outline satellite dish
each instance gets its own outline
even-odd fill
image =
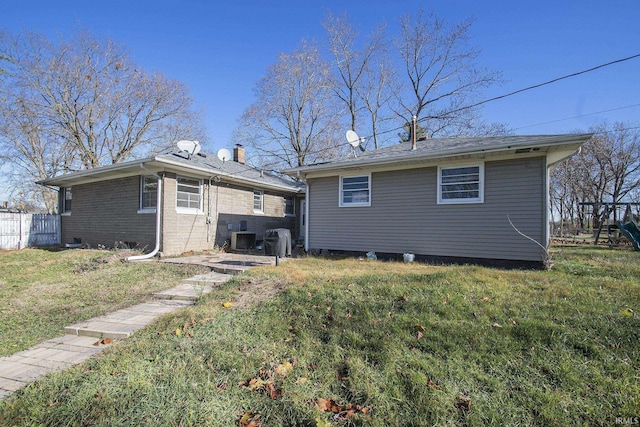
[[[218,150],[217,155],[218,159],[224,163],[225,162],[231,159],[231,152],[227,149],[223,148]]]
[[[358,147],[360,144],[361,140],[357,133],[356,132],[352,130],[348,130],[346,133],[346,138],[349,144],[354,148]]]
[[[199,153],[201,148],[199,143],[198,141],[182,140],[181,140],[177,142],[177,144],[178,148],[182,151],[187,153],[189,155],[195,155]]]

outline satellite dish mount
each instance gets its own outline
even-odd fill
[[[201,149],[200,143],[197,141],[181,140],[177,142],[178,149],[182,152],[184,152],[190,157],[199,153]]]
[[[361,148],[359,149],[363,152],[365,151],[363,146],[361,145],[364,143],[365,139],[364,137],[359,137],[357,133],[356,132],[352,130],[348,130],[346,133],[346,137],[347,141],[352,148],[352,152],[355,158],[356,157],[357,157],[355,150],[357,148]]]
[[[217,155],[218,159],[223,162],[223,164],[227,161],[231,159],[231,153],[228,149],[222,148],[218,150]]]

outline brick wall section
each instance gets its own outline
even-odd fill
[[[256,233],[257,240],[261,240],[265,230],[273,228],[290,228],[293,239],[297,236],[298,219],[293,216],[284,216],[284,197],[269,191],[264,192],[264,213],[254,213],[253,208],[253,188],[244,188],[222,182],[212,184],[210,196],[208,190],[208,181],[204,181],[202,210],[196,214],[178,213],[176,207],[177,190],[176,185],[176,175],[167,173],[163,180],[161,240],[161,250],[165,256],[173,256],[189,251],[200,251],[212,249],[223,244],[231,239],[230,223],[234,231],[239,229],[240,221],[247,221],[247,230]],[[72,214],[61,216],[62,243],[73,243],[75,239],[80,239],[82,243],[94,248],[100,245],[110,248],[118,246],[120,242],[138,242],[137,247],[149,252],[155,248],[155,213],[138,213],[140,201],[140,176],[130,177],[74,186],[72,190],[73,197]]]
[[[273,228],[287,228],[291,230],[292,236],[296,235],[296,217],[284,215],[284,197],[271,192],[264,191],[264,213],[253,212],[253,188],[245,188],[223,182],[217,183],[212,182],[210,195],[208,181],[204,181],[202,211],[197,214],[188,214],[178,213],[176,209],[176,175],[168,174],[164,178],[163,229],[163,240],[162,251],[164,255],[171,256],[190,251],[201,251],[220,247],[231,238],[231,232],[239,229],[241,221],[247,221],[247,230],[255,232],[257,239],[261,240],[265,230]],[[228,230],[230,224],[233,230]]]
[[[150,251],[155,247],[155,214],[138,214],[140,195],[140,180],[138,176],[74,186],[72,190],[73,201],[71,215],[61,215],[62,244],[73,243],[75,238],[80,239],[82,243],[94,248],[100,245],[110,248],[118,246],[118,242],[137,242],[139,248],[146,248]]]
[[[215,203],[217,193],[219,202],[217,218],[213,218],[217,225],[216,245],[220,246],[226,241],[230,241],[232,231],[238,231],[242,220],[247,221],[247,231],[256,232],[256,240],[261,240],[265,231],[274,228],[286,228],[290,230],[293,237],[297,236],[297,221],[295,216],[284,216],[285,205],[283,196],[265,191],[263,197],[264,213],[253,212],[253,189],[242,188],[221,182],[218,187],[212,187],[212,199]],[[211,209],[215,216],[216,205],[214,205]],[[229,226],[233,227],[230,231]]]
[[[214,234],[213,227],[208,227],[206,221],[207,217],[206,213],[207,199],[206,184],[204,187],[204,203],[203,210],[197,214],[186,214],[178,213],[176,208],[177,188],[176,175],[172,174],[166,174],[163,181],[163,200],[162,251],[164,255],[173,256],[189,251],[200,251],[213,248]]]

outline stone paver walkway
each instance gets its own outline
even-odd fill
[[[17,390],[49,373],[61,370],[80,363],[93,356],[112,344],[105,344],[105,339],[122,339],[153,322],[161,316],[193,304],[204,294],[208,293],[216,286],[229,280],[231,274],[239,274],[252,267],[275,264],[275,259],[269,257],[232,254],[177,258],[166,260],[162,262],[185,263],[205,265],[211,268],[213,272],[196,276],[183,280],[181,284],[170,289],[153,294],[153,299],[147,302],[65,327],[66,335],[46,341],[31,348],[7,357],[0,357],[0,400]]]

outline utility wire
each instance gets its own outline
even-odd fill
[[[446,114],[450,114],[472,108],[494,101],[512,96],[517,94],[544,86],[566,79],[584,74],[609,66],[640,57],[640,53],[634,55],[612,61],[583,70],[559,77],[553,79],[545,82],[533,85],[514,91],[478,102],[477,103],[462,107],[446,112]],[[378,133],[378,135],[382,135],[404,129],[404,125],[384,131]],[[312,155],[335,149],[335,147],[328,147],[307,153],[307,155]],[[639,106],[640,104],[624,107],[583,115],[585,116]],[[541,124],[551,123],[569,119],[561,119]],[[530,125],[519,128],[520,129],[538,125]],[[427,120],[426,117],[417,121],[420,122]],[[629,130],[637,129],[637,126],[632,128],[625,128]],[[371,134],[365,138],[372,138]],[[604,132],[615,132],[616,130]],[[577,116],[573,118],[582,117],[583,116]]]
[[[619,59],[602,64],[583,70],[566,75],[541,83],[533,85],[514,91],[488,99],[469,105],[445,112],[445,114],[450,114],[466,110],[472,108],[494,101],[505,98],[527,91],[551,84],[559,81],[584,74],[609,66],[640,57],[640,53],[631,56]],[[405,127],[402,126],[382,132],[377,135],[381,135],[403,129]],[[425,117],[417,121],[420,122],[427,120]]]
[[[635,104],[633,105],[605,110],[595,112],[576,116],[544,122],[530,125],[522,126],[513,130],[517,130],[532,127],[548,124],[569,120],[590,116],[598,114],[606,113],[640,106],[640,104]]]

